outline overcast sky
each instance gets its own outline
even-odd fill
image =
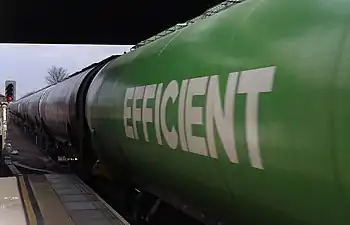
[[[132,45],[78,45],[55,45],[17,44],[0,44],[0,93],[4,94],[4,86],[5,80],[16,80],[17,99],[28,92],[39,89],[46,86],[45,77],[50,66],[65,67],[69,73],[73,73],[93,63],[101,60],[115,54],[121,54],[129,51]]]

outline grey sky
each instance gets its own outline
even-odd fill
[[[51,45],[45,44],[41,45],[31,44],[0,44],[0,93],[4,94],[4,86],[5,80],[15,80],[17,83],[17,99],[28,92],[39,89],[46,86],[45,79],[48,69],[52,66],[60,66],[66,68],[69,73],[73,73],[93,63],[101,60],[115,54],[119,54],[129,51],[132,45],[108,45]]]

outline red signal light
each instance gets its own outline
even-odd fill
[[[8,97],[7,98],[8,103],[9,102],[13,100],[11,96],[10,96]]]

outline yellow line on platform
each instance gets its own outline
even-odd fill
[[[27,212],[29,225],[37,225],[37,221],[36,216],[34,212],[34,210],[31,203],[26,185],[24,181],[24,180],[23,176],[18,176],[17,179],[19,180],[21,191],[22,189],[22,196],[24,204],[25,211]]]

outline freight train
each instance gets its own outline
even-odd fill
[[[159,199],[208,224],[223,224],[344,225],[350,223],[349,211],[350,199],[350,138],[349,103],[350,63],[350,0],[247,0],[243,1],[227,1],[186,24],[171,29],[136,46],[134,50],[119,57],[111,57],[71,76],[64,81],[11,104],[9,109],[28,126],[33,127],[66,149],[64,154],[77,156],[86,170],[91,169],[97,158],[103,164],[111,177],[135,188],[142,193],[151,193]]]

